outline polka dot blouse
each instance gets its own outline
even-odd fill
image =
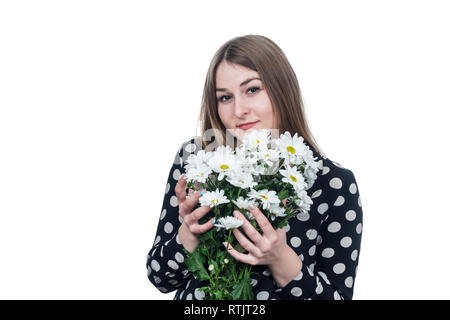
[[[303,262],[302,270],[294,279],[282,288],[277,285],[266,265],[257,265],[251,268],[257,273],[252,276],[252,288],[256,299],[261,300],[269,299],[282,300],[292,299],[313,300],[319,299],[334,300],[352,299],[360,252],[363,213],[357,184],[353,173],[336,162],[321,156],[311,148],[321,167],[313,186],[307,191],[313,202],[308,213],[301,213],[289,220],[287,228],[287,242]],[[174,188],[181,174],[185,172],[184,165],[187,158],[201,149],[201,139],[197,137],[183,143],[175,157],[173,166],[170,170],[166,187],[156,235],[153,246],[148,254],[146,263],[148,279],[163,293],[176,292],[173,300],[188,300],[201,299],[206,295],[197,288],[208,284],[198,280],[188,271],[184,261],[186,257],[178,233],[182,220],[178,212],[177,199]]]

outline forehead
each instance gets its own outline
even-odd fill
[[[243,81],[250,77],[259,77],[259,73],[255,71],[241,65],[231,63],[224,60],[219,65],[216,72],[216,87],[222,87],[227,85],[229,86],[232,84],[237,84],[237,87]]]

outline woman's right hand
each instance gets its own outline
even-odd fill
[[[210,211],[211,207],[209,206],[202,206],[194,210],[192,210],[197,204],[201,195],[199,190],[192,193],[187,198],[186,189],[187,182],[182,175],[175,186],[175,191],[177,198],[179,209],[179,215],[183,218],[183,222],[178,230],[180,239],[186,250],[192,253],[199,244],[200,243],[198,235],[206,232],[213,227],[213,219],[203,224],[199,224],[199,220],[203,217]]]

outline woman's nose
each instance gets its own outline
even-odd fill
[[[241,117],[249,112],[248,102],[247,102],[243,99],[236,98],[235,103],[235,113],[237,117]]]

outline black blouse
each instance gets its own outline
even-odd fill
[[[252,276],[252,287],[255,298],[259,300],[272,299],[278,300],[295,299],[303,300],[330,299],[352,299],[360,252],[363,214],[357,183],[353,173],[336,162],[322,156],[310,147],[321,166],[314,184],[307,191],[313,202],[308,213],[301,213],[289,220],[286,237],[288,244],[296,252],[303,263],[302,271],[285,286],[280,288],[273,279],[267,265],[256,265],[251,269],[258,274]],[[178,230],[183,220],[179,215],[177,199],[174,188],[181,174],[185,172],[184,165],[187,158],[202,148],[200,136],[183,143],[176,154],[173,165],[169,173],[154,244],[148,254],[146,264],[148,278],[163,294],[177,290],[173,300],[202,299],[205,295],[199,288],[207,284],[196,279],[184,264],[185,255],[178,234]]]

